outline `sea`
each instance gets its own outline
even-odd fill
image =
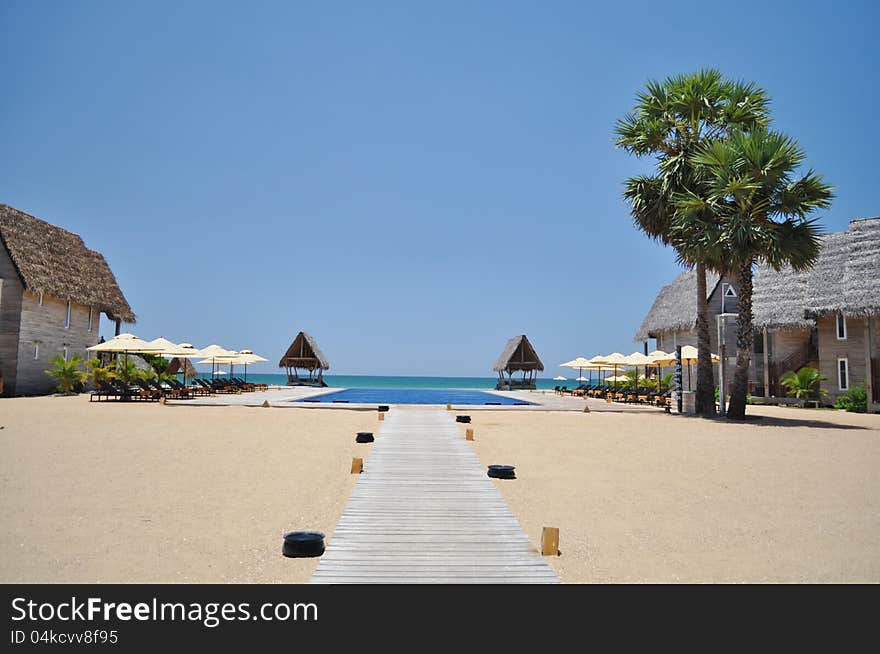
[[[451,377],[395,376],[337,375],[325,375],[324,380],[329,387],[342,388],[427,389],[494,389],[497,382],[497,377]],[[248,372],[247,377],[248,381],[273,385],[287,385],[287,374],[270,373],[266,374]],[[538,389],[551,390],[558,385],[577,386],[577,381],[555,381],[549,378],[545,379],[537,378],[536,383]],[[235,377],[245,376],[236,368]]]

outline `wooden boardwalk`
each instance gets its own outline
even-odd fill
[[[533,547],[467,442],[451,414],[441,410],[393,410],[386,415],[368,460],[312,579],[312,583],[559,583],[555,573]]]

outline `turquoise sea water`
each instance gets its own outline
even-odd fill
[[[497,379],[493,377],[428,377],[406,376],[361,376],[325,375],[324,380],[330,387],[355,388],[418,389],[494,389]],[[287,385],[287,374],[255,374],[249,372],[247,376],[248,381],[277,385]],[[551,390],[557,385],[577,386],[577,382],[570,380],[566,382],[562,382],[538,378],[537,383],[537,388]],[[234,376],[244,377],[237,368]]]

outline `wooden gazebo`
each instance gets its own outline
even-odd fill
[[[528,389],[532,390],[536,388],[536,372],[544,370],[544,366],[525,334],[510,338],[495,364],[494,369],[498,374],[499,379],[495,390],[511,390]],[[513,378],[514,372],[522,372],[521,378],[517,379]]]
[[[288,385],[297,386],[313,386],[326,387],[327,385],[323,380],[323,371],[329,370],[330,366],[325,356],[318,346],[313,337],[301,330],[279,362],[279,367],[286,368],[288,377]],[[309,375],[300,377],[299,370]]]

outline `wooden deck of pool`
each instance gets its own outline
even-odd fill
[[[454,420],[453,414],[440,410],[391,410],[383,422],[368,460],[312,579],[312,583],[558,583],[558,577],[532,545],[464,437],[463,429]]]

